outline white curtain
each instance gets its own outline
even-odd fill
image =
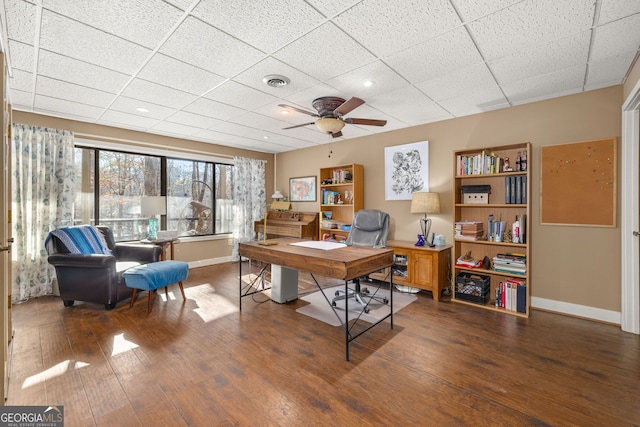
[[[59,227],[73,225],[74,179],[74,140],[72,132],[13,123],[12,128],[12,220],[14,243],[12,247],[12,258],[14,269],[14,280],[12,284],[12,298],[14,302],[24,301],[30,298],[53,293],[54,268],[48,264],[44,241],[49,231]]]
[[[244,242],[254,240],[254,222],[263,218],[265,214],[266,208],[265,167],[266,162],[262,160],[238,157],[234,157],[233,190],[234,212],[232,260],[239,260],[238,248],[238,244]]]

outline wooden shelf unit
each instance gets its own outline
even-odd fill
[[[339,228],[328,228],[323,225],[323,212],[331,212],[331,221],[346,225],[351,225],[355,212],[364,208],[364,169],[362,165],[358,164],[343,165],[321,168],[319,177],[320,181],[320,216],[319,239],[322,240],[326,236],[346,239],[350,231]],[[324,190],[339,193],[342,203],[324,203]],[[336,174],[343,179],[333,180],[335,171],[348,171],[351,175],[351,180],[344,179],[346,173]],[[354,195],[352,203],[347,203],[346,191]],[[332,180],[331,184],[325,184],[325,180]]]
[[[531,288],[530,274],[531,270],[531,179],[530,174],[531,144],[527,142],[516,144],[456,151],[453,156],[454,186],[453,224],[459,221],[482,221],[484,229],[483,240],[463,240],[454,238],[452,258],[453,284],[452,301],[517,316],[528,317],[530,312]],[[509,157],[511,167],[515,169],[517,155],[526,151],[527,167],[526,171],[499,172],[495,173],[460,175],[458,167],[458,156],[468,156],[481,155],[483,153],[493,153],[502,159]],[[473,258],[481,260],[486,256],[492,259],[497,253],[511,253],[524,254],[526,258],[526,274],[511,274],[490,269],[468,268],[456,266],[456,259],[470,251]],[[490,277],[489,301],[485,304],[470,302],[456,297],[456,288],[455,277],[462,272],[485,275]],[[526,309],[524,313],[510,310],[495,305],[496,288],[500,286],[500,282],[509,277],[526,281]],[[526,243],[498,242],[486,240],[489,215],[493,215],[496,220],[506,221],[506,230],[510,230],[517,216],[523,216],[526,220],[523,229]],[[526,193],[526,203],[515,204],[505,203],[506,191],[505,179],[512,176],[526,177],[526,185],[523,185]],[[464,204],[461,187],[468,185],[488,185],[492,186],[487,204]]]
[[[435,301],[439,301],[442,290],[449,285],[449,279],[451,252],[451,246],[421,247],[416,247],[414,242],[389,240],[386,246],[394,250],[394,268],[393,283],[399,285],[404,285],[424,290],[431,291]],[[388,281],[389,273],[388,268],[383,271],[368,275],[373,279],[384,281]]]

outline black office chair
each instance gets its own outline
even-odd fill
[[[378,248],[385,248],[389,230],[389,214],[378,210],[368,209],[364,209],[357,212],[354,216],[350,232],[345,243],[350,246],[358,246]],[[368,304],[371,300],[375,300],[387,304],[389,300],[385,297],[370,295],[368,288],[361,288],[361,280],[365,280],[369,277],[360,277],[353,280],[354,284],[354,289],[350,289],[346,294],[344,290],[337,290],[331,304],[336,307],[336,302],[348,298],[353,298],[363,306],[365,313],[369,312]]]

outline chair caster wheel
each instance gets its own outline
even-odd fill
[[[364,308],[364,313],[368,314],[370,311],[370,309],[368,308]]]
[[[337,289],[334,294],[335,296],[339,296],[340,294],[340,293]]]
[[[390,301],[386,298],[384,298],[383,301],[384,304],[388,304],[389,302]]]
[[[364,288],[360,291],[365,294],[369,294],[370,292],[368,288]]]
[[[337,303],[335,302],[336,301],[332,302],[332,306],[334,307],[337,307]]]

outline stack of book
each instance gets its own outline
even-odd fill
[[[492,258],[493,265],[493,269],[496,271],[508,273],[513,274],[519,274],[523,275],[526,274],[526,256],[517,254],[497,254]]]
[[[457,240],[482,240],[484,233],[483,222],[479,221],[460,221],[455,223],[454,238]]]
[[[471,252],[467,252],[466,254],[459,257],[456,261],[456,266],[458,266],[468,268],[482,268],[482,261],[474,258],[471,256]]]
[[[501,307],[509,311],[515,311],[521,313],[526,313],[526,284],[524,280],[509,278],[500,283],[495,292],[495,303],[496,307]]]

